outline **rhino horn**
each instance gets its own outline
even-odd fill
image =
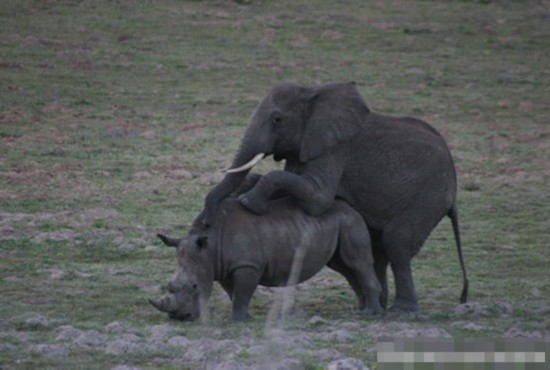
[[[165,305],[166,301],[164,300],[156,299],[148,299],[149,303],[162,312],[167,312],[166,303]]]
[[[173,294],[169,294],[161,299],[160,300],[148,299],[149,303],[162,312],[170,312],[176,310],[177,310],[177,305],[176,298]]]
[[[182,239],[179,239],[171,238],[159,233],[158,235],[157,233],[158,238],[167,246],[172,247],[177,247],[179,244],[181,240]]]

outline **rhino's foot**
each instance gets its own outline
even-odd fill
[[[382,307],[378,304],[373,304],[368,306],[362,307],[360,307],[360,310],[362,314],[371,316],[374,315],[382,314],[384,311]]]

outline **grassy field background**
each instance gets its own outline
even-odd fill
[[[4,1],[0,2],[0,368],[39,367],[65,368],[125,366],[179,368],[237,368],[271,361],[285,363],[288,368],[321,368],[336,359],[353,358],[375,368],[377,339],[384,335],[468,337],[550,337],[550,146],[549,105],[550,1],[261,1]],[[271,308],[280,291],[260,288],[252,303],[253,320],[243,324],[228,323],[230,302],[218,289],[213,295],[209,318],[202,323],[172,322],[148,305],[146,298],[160,296],[177,265],[172,250],[161,247],[154,234],[159,231],[181,236],[202,207],[204,195],[221,177],[218,170],[228,166],[253,109],[272,85],[286,81],[307,85],[354,80],[374,112],[418,116],[430,122],[447,137],[459,174],[459,205],[465,256],[471,283],[471,304],[457,307],[462,281],[449,221],[443,220],[414,261],[414,272],[422,310],[419,314],[365,318],[355,312],[352,292],[341,277],[326,270],[297,290],[295,313],[268,321]],[[267,162],[259,169],[264,172],[277,167]]]

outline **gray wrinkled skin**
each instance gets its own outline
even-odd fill
[[[284,286],[288,284],[294,261],[304,261],[297,266],[297,273],[293,283],[302,282],[312,277],[326,265],[346,277],[357,297],[359,309],[371,314],[380,313],[382,309],[379,302],[380,286],[375,276],[369,234],[361,216],[344,202],[338,201],[323,215],[311,216],[304,212],[289,197],[269,202],[270,214],[260,216],[250,213],[235,198],[229,198],[220,205],[211,227],[204,229],[198,217],[186,238],[178,240],[159,235],[166,245],[177,247],[179,268],[175,277],[168,285],[169,294],[160,300],[150,300],[151,304],[171,318],[182,320],[193,320],[198,318],[211,293],[213,282],[218,281],[229,296],[233,304],[231,320],[244,320],[249,318],[248,305],[257,286]]]

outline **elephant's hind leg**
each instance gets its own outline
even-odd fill
[[[382,247],[381,242],[377,242],[373,237],[373,245],[374,269],[382,290],[380,296],[380,303],[383,308],[387,309],[389,293],[388,289],[387,272],[389,261]]]
[[[410,208],[397,217],[384,229],[382,237],[383,248],[389,260],[392,271],[394,275],[396,294],[394,303],[390,310],[400,312],[413,312],[418,310],[419,308],[411,267],[411,260],[420,249],[431,232],[441,218],[431,217],[421,217],[422,215],[418,208]]]

